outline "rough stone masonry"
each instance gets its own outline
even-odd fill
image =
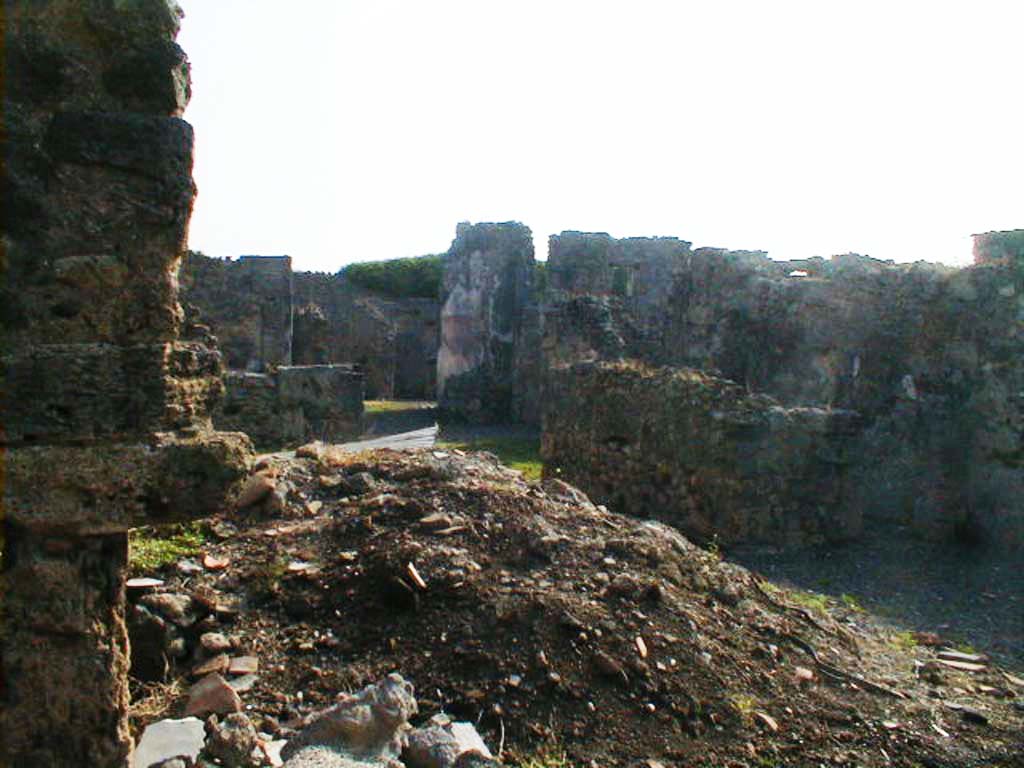
[[[3,450],[2,681],[0,763],[14,766],[124,766],[130,750],[124,593],[128,526],[210,513],[225,503],[251,462],[251,445],[243,434],[212,432],[209,412],[222,393],[222,361],[201,338],[183,338],[177,274],[193,203],[192,128],[179,118],[190,94],[188,61],[175,42],[181,10],[164,0],[39,0],[5,3],[6,90],[4,103],[6,150],[0,326],[2,333]]]
[[[788,262],[771,261],[764,253],[676,249],[669,290],[650,295],[622,280],[617,291],[611,278],[617,266],[603,255],[619,251],[601,237],[572,237],[575,263],[588,261],[606,276],[586,275],[587,285],[547,309],[545,331],[546,380],[544,442],[547,470],[565,466],[571,481],[599,497],[631,501],[618,510],[674,518],[687,533],[724,540],[798,544],[857,534],[862,520],[890,531],[900,525],[930,537],[981,541],[1012,550],[1024,544],[1024,259],[1024,238],[1019,230],[976,237],[976,265],[960,269],[927,263],[895,264],[853,254]],[[740,385],[753,395],[769,397],[779,408],[821,412],[821,425],[836,421],[826,414],[855,413],[822,452],[816,420],[803,421],[808,430],[798,442],[812,452],[803,463],[769,462],[760,446],[772,436],[766,407],[752,433],[726,431],[729,420],[708,422],[706,412],[731,413],[697,398],[666,399],[680,381],[669,374],[638,377],[628,369],[569,375],[559,370],[581,360],[636,360],[650,365],[694,369]],[[721,495],[694,492],[680,481],[681,474],[717,476],[724,472],[755,496],[761,466],[775,466],[781,485],[763,500],[771,509],[748,504],[749,520],[722,517]],[[828,480],[816,499],[797,491],[811,465]],[[730,464],[688,445],[688,439],[709,446],[727,443],[737,459]],[[631,304],[629,294],[656,296],[657,312]],[[558,282],[563,290],[575,287],[570,270],[563,269]],[[609,440],[617,444],[620,468],[610,469]],[[661,480],[658,467],[675,462],[677,469]],[[822,504],[836,525],[823,527]],[[613,494],[608,487],[613,477],[621,487]],[[650,501],[667,495],[664,509]]]

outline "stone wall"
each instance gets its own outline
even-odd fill
[[[226,504],[252,458],[246,436],[210,432],[209,407],[221,395],[221,357],[200,338],[181,339],[182,311],[178,303],[178,274],[195,190],[191,176],[193,129],[179,118],[190,92],[187,57],[174,42],[181,14],[174,3],[95,0],[40,0],[5,4],[5,133],[3,258],[0,262],[0,389],[4,418],[0,449],[3,454],[2,667],[0,764],[31,766],[124,766],[130,750],[124,593],[128,526],[214,512]]]
[[[181,274],[185,301],[195,307],[197,317],[209,324],[224,352],[229,369],[259,372],[278,365],[357,364],[364,373],[367,398],[433,399],[436,389],[436,361],[439,342],[439,302],[428,298],[390,298],[362,289],[348,281],[343,274],[293,272],[288,257],[241,257],[237,260],[213,258],[190,252]]]
[[[338,365],[313,365],[293,367],[282,366],[267,374],[229,371],[226,378],[226,396],[214,415],[214,423],[218,428],[244,432],[250,436],[258,448],[278,450],[287,447],[294,447],[313,440],[328,442],[343,442],[357,438],[362,433],[363,401],[363,375],[350,366]]]
[[[441,319],[441,342],[437,363],[437,394],[439,407],[451,416],[476,421],[518,421],[524,408],[525,394],[515,372],[526,365],[524,358],[529,354],[522,346],[528,344],[539,354],[535,343],[539,333],[527,334],[523,319],[531,302],[534,267],[532,236],[528,228],[518,222],[460,224],[449,252],[444,256]]]
[[[183,301],[197,308],[199,317],[210,325],[224,354],[228,368],[236,370],[263,371],[273,366],[291,364],[293,331],[293,276],[290,257],[284,256],[242,256],[237,259],[215,259],[190,251],[182,268]]]
[[[1024,490],[1024,343],[1024,283],[1019,270],[1002,259],[963,269],[924,264],[897,265],[855,255],[777,263],[757,253],[700,249],[686,256],[665,308],[664,336],[655,340],[631,327],[637,316],[613,302],[581,298],[548,310],[544,355],[555,366],[582,360],[637,359],[700,369],[774,398],[783,406],[857,411],[860,428],[847,438],[846,504],[862,508],[866,517],[886,527],[901,524],[928,536],[979,539],[1001,546],[1019,547],[1024,533],[1024,513],[1016,501]]]
[[[1015,265],[1020,269],[1024,269],[1024,229],[998,231],[973,235],[973,246],[975,264],[992,264]]]
[[[691,244],[672,237],[615,239],[604,233],[566,232],[549,237],[548,279],[551,298],[556,301],[563,296],[589,295],[616,298],[642,328],[655,336],[660,336],[664,313],[675,279],[684,266]]]
[[[579,486],[595,501],[625,513],[662,520],[701,541],[789,544],[834,542],[859,535],[863,518],[857,505],[843,505],[846,443],[858,424],[856,413],[816,408],[785,408],[766,395],[752,394],[738,384],[691,369],[656,369],[633,363],[581,363],[551,372],[544,400],[544,431],[542,449],[546,474]]]
[[[298,272],[295,277],[296,301],[302,305],[315,306],[327,320],[327,332],[324,340],[329,362],[347,362],[359,365],[366,377],[366,394],[371,399],[404,398],[431,400],[435,396],[436,362],[439,340],[439,302],[428,298],[392,298],[378,295],[354,285],[341,274],[311,273]]]

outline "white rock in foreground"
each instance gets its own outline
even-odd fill
[[[205,731],[203,722],[195,717],[188,717],[180,720],[170,719],[155,722],[146,727],[130,761],[131,768],[148,768],[152,765],[177,756],[188,756],[190,760],[195,761],[204,745]]]

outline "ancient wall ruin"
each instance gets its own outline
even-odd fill
[[[1021,270],[1004,257],[984,259],[978,266],[962,269],[926,264],[897,265],[855,255],[777,263],[758,253],[700,249],[684,256],[665,306],[661,338],[652,337],[636,313],[613,302],[586,307],[566,303],[549,311],[544,355],[553,367],[584,359],[631,359],[696,368],[739,383],[751,392],[769,395],[783,407],[843,410],[858,413],[859,428],[843,438],[841,517],[862,509],[867,518],[885,525],[902,524],[932,537],[976,538],[1002,546],[1018,546],[1024,533],[1024,516],[1017,501],[1024,490],[1024,398],[1024,302]],[[574,451],[587,456],[598,450],[584,434],[573,446],[548,433],[566,428],[554,414],[545,425],[545,444],[560,445],[556,459]],[[559,405],[576,414],[603,407],[600,391],[581,387],[575,400],[562,387]],[[635,429],[649,417],[643,408],[631,413]],[[657,437],[635,449],[656,456]],[[593,482],[600,482],[603,464],[595,461]],[[585,491],[601,487],[580,481]]]
[[[212,259],[190,251],[181,271],[182,297],[184,302],[198,309],[198,317],[210,326],[217,338],[229,369],[259,372],[275,366],[291,364],[294,320],[293,275],[290,258],[286,256],[242,256],[237,259]]]
[[[551,372],[545,392],[543,450],[546,473],[584,489],[595,502],[672,524],[688,536],[703,542],[793,544],[836,542],[861,534],[862,514],[859,506],[842,504],[846,444],[859,419],[853,412],[818,408],[784,408],[767,395],[750,393],[741,385],[691,369],[652,368],[636,363],[580,363]]]
[[[1024,228],[1015,230],[996,231],[973,235],[973,251],[975,264],[996,264],[1024,266]]]
[[[676,277],[682,269],[691,246],[689,242],[669,237],[615,239],[604,233],[565,232],[550,237],[547,267],[551,303],[565,297],[578,295],[613,297],[654,337],[659,337],[666,305]]]
[[[362,433],[364,379],[362,373],[343,365],[312,365],[308,366],[281,366],[268,373],[252,373],[240,371],[229,371],[226,376],[226,396],[214,413],[214,422],[219,428],[239,431],[247,433],[258,448],[279,450],[285,447],[293,447],[315,440],[338,443],[353,439]]]
[[[249,466],[251,446],[244,435],[211,432],[209,410],[222,391],[220,356],[199,337],[183,339],[177,277],[195,192],[191,176],[193,130],[179,117],[189,97],[189,66],[175,40],[180,13],[173,3],[43,0],[5,5],[5,142],[2,286],[2,368],[4,472],[1,763],[28,766],[124,766],[131,747],[126,718],[128,704],[124,585],[129,525],[210,513],[222,507]]]
[[[534,260],[532,236],[528,228],[518,222],[458,224],[456,237],[444,259],[441,313],[441,342],[437,362],[437,397],[440,409],[455,417],[477,421],[516,421],[523,410],[524,392],[516,370],[526,369],[526,361],[537,348],[538,333],[529,334],[525,322],[532,295]]]
[[[342,274],[297,272],[295,276],[296,300],[299,307],[315,307],[325,318],[320,344],[328,359],[318,362],[351,363],[358,365],[365,373],[367,397],[373,399],[403,398],[433,400],[436,387],[436,360],[439,341],[439,304],[435,299],[415,297],[396,298],[379,295],[355,285]],[[296,344],[304,344],[299,328],[296,333]],[[310,360],[295,358],[295,364],[309,364]]]
[[[357,364],[364,373],[367,398],[433,399],[436,387],[436,358],[439,341],[437,301],[427,298],[395,298],[382,296],[356,286],[340,274],[294,272],[287,257],[241,257],[237,259],[218,259],[191,252],[182,270],[183,300],[195,307],[197,316],[210,326],[226,356],[228,369],[261,372],[283,365]]]

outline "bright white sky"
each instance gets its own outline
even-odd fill
[[[185,115],[197,132],[195,176],[199,187],[189,246],[212,255],[291,254],[298,269],[335,271],[345,263],[445,251],[459,221],[522,221],[533,229],[539,257],[545,256],[547,236],[565,229],[609,232],[615,236],[674,235],[701,245],[767,250],[777,259],[857,251],[881,258],[968,263],[972,232],[1024,227],[1024,107],[1020,35],[1024,25],[1024,3],[1019,0],[741,1],[548,0],[179,0],[186,13],[179,41],[192,60],[194,97]]]

